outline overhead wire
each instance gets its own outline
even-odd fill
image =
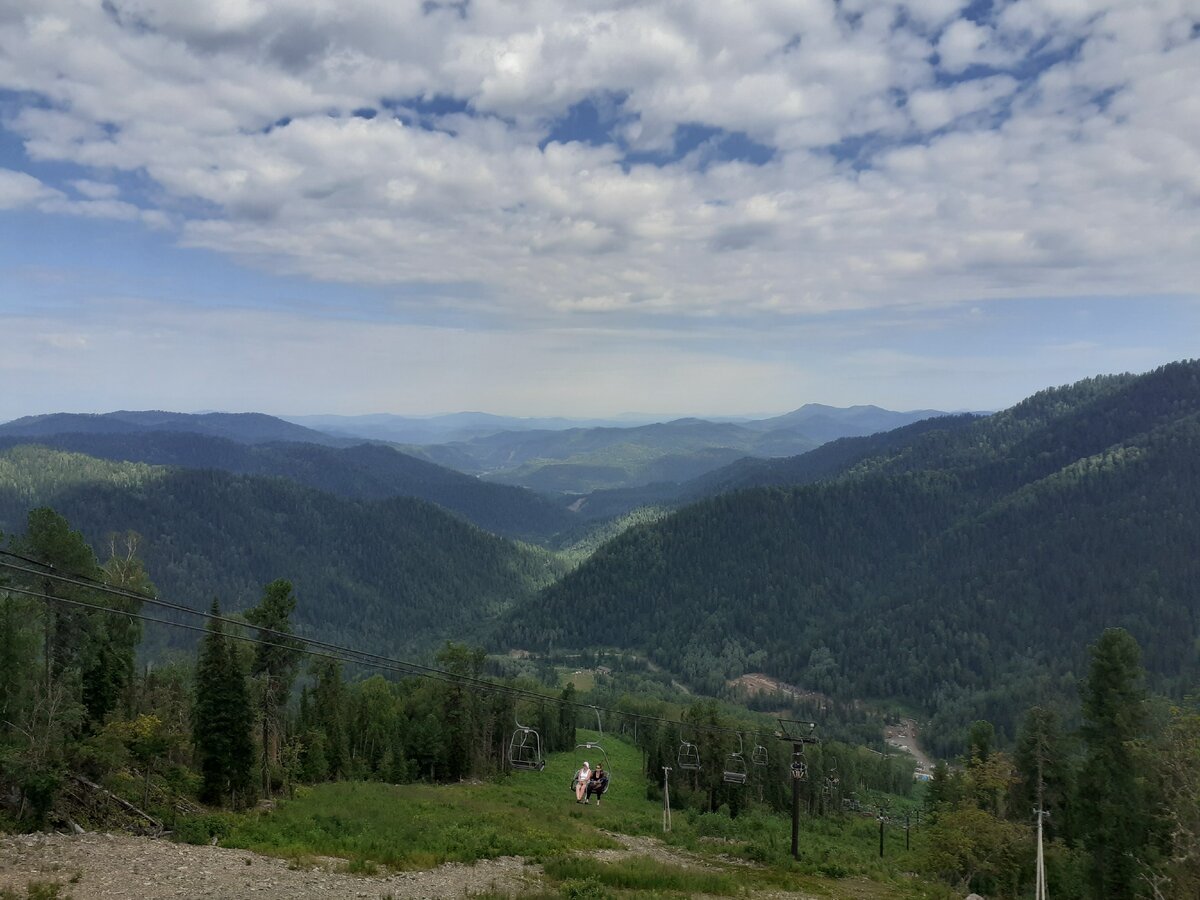
[[[279,638],[279,643],[232,633],[228,634],[231,638],[249,643],[290,649],[313,656],[369,666],[396,673],[466,686],[540,704],[551,703],[644,722],[651,722],[713,733],[742,734],[757,733],[757,729],[741,729],[722,726],[687,722],[575,701],[392,657],[249,623],[220,614],[199,610],[143,592],[111,585],[80,573],[64,573],[54,565],[1,548],[0,554],[39,567],[35,569],[0,560],[0,568],[150,604],[239,628],[255,628],[259,633]],[[35,597],[50,602],[62,602],[99,611],[130,616],[157,624],[205,633],[206,627],[152,617],[112,607],[1,585],[0,589]]]

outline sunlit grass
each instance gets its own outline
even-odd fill
[[[580,730],[579,740],[602,740],[612,780],[602,806],[576,804],[570,788],[571,775],[585,755],[593,765],[604,760],[595,750],[550,755],[544,772],[523,772],[489,782],[451,785],[390,785],[354,782],[317,785],[270,811],[234,816],[220,843],[305,862],[321,856],[345,859],[352,871],[370,873],[376,866],[410,870],[505,856],[519,856],[545,865],[547,878],[568,894],[594,889],[604,896],[631,892],[683,897],[700,891],[698,879],[704,879],[704,893],[734,895],[750,890],[802,890],[825,896],[943,896],[939,889],[902,875],[913,868],[899,829],[888,833],[885,859],[878,859],[878,825],[871,819],[803,820],[800,861],[790,859],[790,820],[759,807],[730,820],[727,814],[677,810],[671,834],[661,832],[661,804],[647,799],[640,750],[614,737]],[[600,861],[577,852],[618,848],[613,834],[657,837],[682,858],[698,860],[706,868],[696,869],[641,857]]]

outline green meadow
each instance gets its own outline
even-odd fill
[[[903,830],[889,829],[884,860],[878,857],[878,825],[870,818],[801,819],[801,860],[790,858],[790,819],[757,807],[731,819],[725,811],[673,810],[671,832],[663,834],[661,802],[649,800],[638,749],[611,736],[603,737],[612,779],[602,804],[577,805],[569,787],[572,773],[585,755],[595,765],[597,752],[551,754],[543,772],[520,772],[491,781],[444,785],[394,785],[360,782],[329,783],[302,790],[273,809],[206,821],[223,846],[243,848],[304,863],[319,857],[342,857],[350,871],[410,870],[504,856],[519,856],[544,867],[548,896],[708,895],[743,896],[759,891],[799,891],[824,897],[945,897],[944,888],[912,878],[913,854],[919,851],[920,833],[913,831],[913,851],[905,852]],[[624,854],[600,859],[586,851],[621,849],[619,836],[654,837],[665,845],[652,857],[643,852],[646,841]],[[580,741],[600,739],[595,733],[579,731]]]

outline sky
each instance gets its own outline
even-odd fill
[[[647,0],[357,2],[350,0],[0,0],[0,420],[44,412],[149,408],[307,413],[435,413],[469,409],[513,415],[721,415],[781,412],[810,402],[956,410],[1003,408],[1044,387],[1198,356],[1200,304],[1200,0],[749,0],[695,3]]]

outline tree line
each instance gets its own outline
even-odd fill
[[[93,805],[82,796],[118,774],[136,770],[148,819],[171,818],[181,798],[238,808],[307,783],[336,779],[452,781],[502,772],[518,711],[514,694],[469,689],[461,679],[482,678],[485,651],[447,643],[435,658],[450,680],[348,676],[340,659],[306,654],[292,635],[296,598],[291,582],[280,579],[265,584],[259,602],[229,622],[214,599],[195,661],[136,666],[142,604],[129,594],[114,597],[108,586],[140,594],[154,590],[132,533],[112,538],[107,561],[100,563],[81,533],[49,507],[29,513],[26,530],[9,541],[11,549],[35,563],[0,576],[0,781],[10,802],[0,815],[26,827],[39,827],[54,818],[85,823]],[[546,703],[528,703],[522,714],[541,730],[546,753],[574,746],[574,715],[565,715],[553,701],[561,698],[535,683],[519,686],[546,695]],[[68,583],[50,576],[56,572],[82,576]]]
[[[955,768],[939,762],[924,801],[929,828],[920,862],[924,873],[990,897],[1027,897],[1035,879],[1033,841],[1039,811],[1044,814],[1046,872],[1051,896],[1068,900],[1196,897],[1200,891],[1200,701],[1175,704],[1147,693],[1139,645],[1127,631],[1112,627],[1091,646],[1089,666],[1079,688],[1077,729],[1067,728],[1062,712],[1050,706],[1033,706],[1025,712],[1012,749],[1004,749],[991,722],[979,720],[969,728],[966,750]]]

